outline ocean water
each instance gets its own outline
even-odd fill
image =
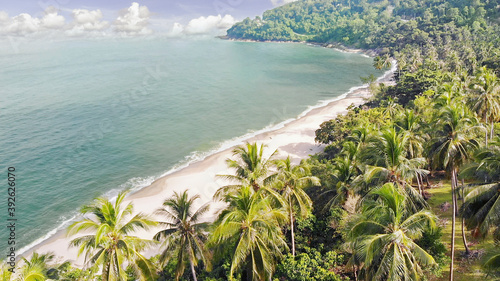
[[[42,241],[59,229],[63,229],[78,212],[79,207],[98,196],[114,197],[122,189],[140,189],[158,177],[204,157],[216,150],[234,144],[255,132],[274,126],[299,115],[322,101],[333,99],[347,92],[350,88],[361,84],[359,76],[378,75],[383,74],[373,69],[371,59],[365,56],[300,44],[234,42],[214,39],[196,40],[148,39],[101,39],[35,43],[16,48],[16,52],[9,51],[8,46],[0,50],[0,159],[3,185],[1,217],[7,221],[7,167],[15,167],[16,184],[17,249],[26,248]],[[8,233],[3,230],[0,234],[0,248],[6,253]]]

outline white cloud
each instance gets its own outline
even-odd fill
[[[170,31],[169,36],[178,37],[182,35],[184,30],[182,24],[178,23],[174,23],[171,32]]]
[[[109,27],[109,23],[106,21],[102,21],[103,16],[102,12],[98,9],[99,10],[74,9],[72,12],[73,21],[70,29],[66,31],[66,34],[70,36],[80,36],[101,34],[105,30]]]
[[[209,36],[221,35],[237,21],[230,15],[214,15],[192,19],[185,25],[175,22],[183,19],[179,18],[170,20],[168,19],[151,18],[151,13],[147,7],[134,2],[127,8],[121,11],[116,19],[112,22],[104,20],[105,16],[101,10],[89,10],[85,9],[63,10],[62,13],[57,9],[53,7],[47,8],[41,16],[37,17],[24,13],[11,17],[5,11],[0,11],[0,34],[33,37],[49,37],[68,36],[95,37],[119,35],[135,36],[146,35],[153,33],[153,29],[168,36],[173,37],[196,35],[211,35]],[[167,31],[164,28],[171,25],[171,30]]]
[[[73,15],[75,25],[82,28],[82,29],[91,31],[96,30],[102,30],[108,27],[109,23],[106,21],[102,21],[103,15],[99,9],[90,11],[85,9],[76,9],[72,11],[72,17]]]
[[[218,29],[222,29],[226,30],[233,26],[236,22],[236,20],[230,15],[225,15],[220,21],[217,26]],[[220,15],[219,16],[220,18]]]
[[[43,27],[51,29],[57,29],[63,27],[65,24],[65,18],[61,15],[58,14],[58,10],[56,8],[52,7],[48,7],[45,11],[45,15],[44,16],[41,20],[40,25]]]
[[[237,21],[230,15],[225,15],[223,18],[220,14],[216,16],[200,17],[192,20],[183,28],[181,24],[175,23],[171,33],[173,35],[178,35],[182,34],[191,35],[218,35],[225,31],[233,25]]]
[[[40,31],[59,29],[63,28],[65,25],[65,18],[61,15],[58,14],[58,10],[53,7],[49,7],[45,10],[44,15],[41,19],[33,17],[25,12],[11,18],[10,18],[6,12],[0,10],[0,33],[4,34],[21,35],[27,35],[36,33]]]
[[[8,22],[10,19],[8,15],[5,11],[0,11],[0,25],[2,25]]]
[[[126,34],[130,35],[149,34],[153,32],[148,28],[149,22],[150,12],[146,6],[141,6],[135,2],[127,9],[122,11],[120,16],[113,23],[115,31]]]
[[[293,2],[298,1],[296,0],[271,0],[272,4],[275,6],[279,6]]]
[[[113,23],[113,30],[109,29],[111,25],[108,21],[103,20],[104,16],[101,10],[88,10],[84,9],[64,10],[68,13],[71,13],[72,21],[68,23],[63,15],[60,15],[58,9],[51,6],[46,9],[41,17],[34,17],[26,13],[22,13],[11,18],[5,11],[0,11],[0,34],[23,36],[30,36],[34,35],[43,36],[58,36],[62,35],[71,36],[95,36],[112,35],[114,29],[118,34],[137,35],[151,34],[152,30],[148,28],[149,22],[150,12],[146,6],[141,6],[135,2],[127,9],[123,10]]]
[[[20,35],[24,35],[28,34],[33,33],[39,30],[40,24],[40,20],[37,18],[33,18],[30,14],[22,13],[10,19],[9,20],[2,30],[4,33]]]

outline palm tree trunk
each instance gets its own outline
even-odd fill
[[[488,147],[488,132],[486,128],[485,133],[485,146]],[[484,123],[488,124],[488,119],[486,115],[486,122]],[[486,126],[487,128],[487,125]]]
[[[422,196],[424,195],[423,192],[422,186],[419,174],[417,172],[416,177],[416,178],[419,190],[420,195]]]
[[[462,235],[462,239],[464,244],[466,255],[467,256],[468,256],[470,251],[468,246],[465,234],[465,219],[463,215],[462,216],[461,227]],[[464,205],[465,201],[465,196],[464,185],[463,178],[462,180],[462,201],[462,206]]]
[[[485,134],[485,146],[488,147],[488,133],[486,129]]]
[[[494,122],[492,119],[491,123],[490,136],[490,140],[493,140],[494,132]]]
[[[291,232],[292,251],[292,256],[295,257],[295,247],[294,232],[294,228],[293,211],[291,201],[289,203],[290,220]]]
[[[452,170],[451,180],[452,202],[452,223],[451,244],[451,255],[450,268],[449,281],[453,281],[454,261],[455,238],[455,232],[456,210],[455,190],[456,182],[456,168],[453,167]]]
[[[194,281],[198,281],[197,280],[196,274],[193,262],[190,260],[190,265],[193,278]]]
[[[426,176],[426,180],[427,188],[431,188],[431,185],[429,180],[429,176],[427,174]]]

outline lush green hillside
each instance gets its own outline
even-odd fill
[[[338,1],[326,0],[305,0],[291,3],[265,12],[262,17],[257,17],[252,20],[248,18],[230,28],[227,33],[228,37],[236,39],[335,42],[363,48],[392,47],[402,47],[409,43],[427,44],[432,40],[436,43],[447,40],[461,28],[466,28],[472,33],[486,29],[493,22],[497,22],[500,14],[500,1],[496,0],[486,1],[436,0],[414,1],[374,1],[342,0]]]

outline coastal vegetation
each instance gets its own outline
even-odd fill
[[[70,225],[68,229],[68,235],[77,237],[72,240],[70,246],[79,248],[79,254],[85,254],[85,266],[89,267],[100,268],[101,281],[123,280],[127,279],[127,272],[123,265],[128,264],[128,268],[136,275],[144,279],[151,280],[156,276],[156,270],[152,262],[141,254],[142,250],[151,246],[152,241],[139,238],[130,234],[133,232],[142,229],[146,229],[157,224],[141,213],[133,215],[133,205],[129,203],[125,205],[124,200],[126,192],[121,192],[113,203],[104,198],[99,198],[95,200],[93,204],[82,207],[81,212],[84,216],[89,214],[90,218],[85,218]]]
[[[387,0],[383,1],[351,0],[305,0],[291,3],[264,13],[263,18],[245,19],[228,30],[228,38],[267,41],[303,41],[374,50],[374,68],[385,69],[396,59],[395,85],[372,84],[373,97],[362,106],[349,108],[348,112],[322,124],[316,132],[316,141],[326,146],[323,152],[295,164],[290,158],[279,159],[263,145],[249,143],[235,149],[227,164],[235,174],[217,176],[231,182],[217,191],[213,199],[224,205],[212,224],[202,219],[208,205],[195,208],[196,195],[184,192],[167,199],[157,214],[167,220],[159,223],[162,229],[151,241],[133,237],[133,231],[159,225],[142,214],[133,215],[132,205],[124,203],[125,193],[120,194],[114,203],[102,198],[81,209],[88,217],[70,226],[68,234],[75,236],[72,242],[86,258],[84,269],[73,268],[69,263],[53,264],[51,256],[34,254],[30,260],[20,261],[15,275],[2,268],[1,275],[12,280],[322,280],[461,280],[500,278],[500,27],[500,1]],[[144,249],[157,249],[158,255],[147,259],[143,253]]]
[[[200,221],[200,217],[208,211],[209,206],[205,204],[196,210],[193,210],[194,202],[200,197],[197,195],[190,198],[186,190],[182,194],[174,193],[173,197],[164,201],[163,207],[156,212],[169,221],[160,223],[164,229],[157,233],[154,237],[155,240],[162,241],[163,247],[163,251],[159,258],[160,262],[160,268],[166,264],[172,259],[176,259],[175,276],[176,279],[183,275],[186,264],[190,265],[193,280],[197,280],[195,268],[201,260],[208,270],[211,264],[210,260],[211,256],[206,246],[208,223]]]

